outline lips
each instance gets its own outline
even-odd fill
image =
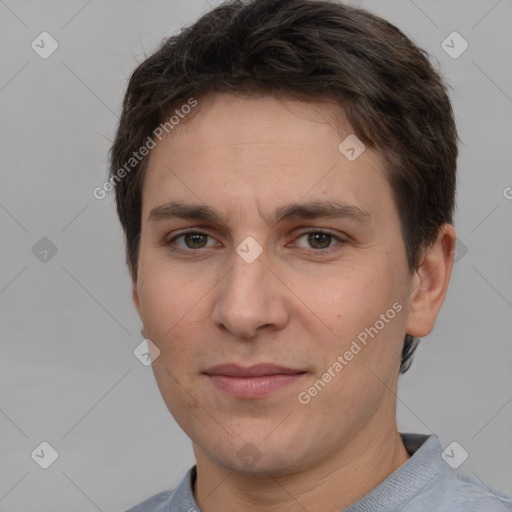
[[[306,372],[301,370],[280,366],[273,364],[260,364],[249,367],[244,367],[234,364],[221,364],[213,367],[204,372],[216,389],[221,391],[236,398],[245,399],[250,399],[263,398],[278,390],[288,386],[300,380]]]
[[[286,375],[301,374],[306,372],[301,370],[284,367],[269,363],[264,363],[245,368],[235,364],[223,364],[212,367],[204,372],[209,375],[222,375],[230,377],[235,377],[244,378],[265,376],[274,375]]]

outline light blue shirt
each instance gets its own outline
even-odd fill
[[[441,457],[442,449],[439,439],[436,435],[400,434],[411,458],[371,491],[342,512],[512,512],[512,498],[469,478],[456,473]],[[201,512],[193,496],[192,488],[196,473],[195,465],[188,471],[176,490],[161,492],[125,512]]]

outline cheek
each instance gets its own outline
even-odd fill
[[[311,312],[308,316],[315,318],[319,328],[324,329],[329,334],[336,338],[347,339],[357,335],[360,330],[367,327],[367,323],[389,307],[387,303],[392,294],[388,281],[383,279],[383,272],[374,272],[370,273],[361,268],[361,264],[356,263],[340,267],[331,267],[322,274],[317,273],[314,277],[307,273],[303,273],[297,276],[291,281],[295,283],[293,290],[304,306]]]
[[[163,396],[178,403],[182,401],[185,407],[188,400],[187,396],[181,396],[180,384],[188,389],[195,385],[193,377],[198,372],[204,357],[204,350],[209,342],[206,332],[209,319],[207,293],[212,288],[207,279],[184,277],[182,272],[164,270],[154,265],[151,272],[146,274],[139,291],[141,298],[141,315],[146,336],[159,348],[160,354],[153,365],[156,379]]]
[[[183,326],[201,310],[201,300],[209,288],[204,279],[199,279],[195,276],[187,275],[183,273],[182,269],[175,269],[170,266],[158,261],[146,261],[145,268],[150,269],[144,273],[137,291],[140,299],[141,317],[149,338],[152,334],[155,339],[164,338],[178,334],[183,338]]]
[[[405,312],[398,277],[393,274],[391,268],[381,268],[377,265],[369,266],[371,272],[367,271],[361,263],[354,262],[322,275],[303,275],[295,280],[294,292],[301,300],[302,313],[296,310],[296,317],[302,318],[302,327],[308,331],[316,346],[315,355],[319,364],[317,369],[321,373],[331,368],[339,356],[343,357],[343,377],[336,379],[332,389],[337,389],[337,393],[350,390],[351,397],[354,390],[368,385],[368,377],[373,382],[376,376],[368,373],[370,368],[375,369],[375,373],[387,375],[395,372],[400,355]]]

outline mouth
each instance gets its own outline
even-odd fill
[[[260,364],[249,367],[244,367],[234,364],[225,364],[212,367],[204,372],[211,382],[217,389],[234,397],[247,399],[254,398],[263,398],[278,390],[288,386],[300,380],[306,373],[305,371],[271,364]]]

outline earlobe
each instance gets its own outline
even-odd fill
[[[137,282],[133,281],[132,284],[132,298],[133,302],[141,320],[142,320],[141,313],[140,297],[139,294],[137,286]],[[141,327],[141,335],[146,339],[147,337],[144,330],[144,327]]]
[[[444,224],[439,230],[438,236],[434,243],[424,251],[421,261],[415,272],[409,298],[409,315],[405,331],[413,337],[422,337],[428,335],[434,327],[436,318],[444,301],[452,272],[455,249],[456,235],[454,227],[450,224]]]

